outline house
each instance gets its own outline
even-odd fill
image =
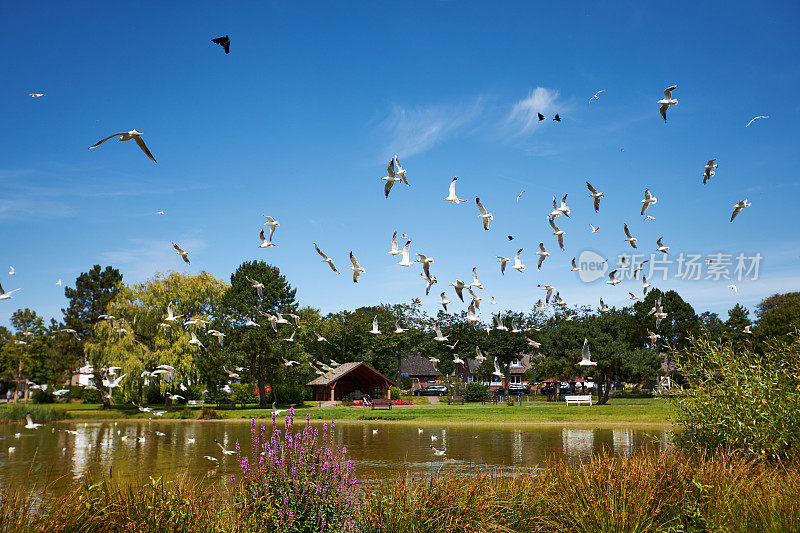
[[[84,366],[74,371],[73,372],[69,384],[71,386],[76,386],[85,387],[93,384],[93,374],[94,370],[92,366],[87,362]]]
[[[412,390],[424,387],[427,382],[434,382],[443,375],[428,358],[415,354],[407,354],[400,362],[400,371],[401,375],[408,376],[412,381]]]
[[[389,390],[395,383],[370,366],[363,362],[349,362],[336,367],[333,371],[319,376],[307,384],[313,390],[313,401],[333,401],[368,393],[374,398],[389,398]]]

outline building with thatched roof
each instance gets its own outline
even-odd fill
[[[307,384],[313,390],[313,401],[330,401],[339,400],[363,394],[368,394],[374,398],[389,398],[389,387],[397,385],[365,362],[349,362],[336,367],[333,371],[319,376]]]

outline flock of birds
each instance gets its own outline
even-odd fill
[[[396,231],[392,237],[389,255],[399,257],[398,266],[407,268],[419,263],[422,269],[420,275],[425,284],[426,296],[438,281],[431,271],[435,259],[419,252],[412,261],[411,242],[403,233],[404,245],[400,248]],[[464,303],[464,290],[471,296],[467,311],[467,320],[477,326],[482,298],[477,291],[485,289],[478,277],[477,268],[472,268],[472,283],[456,279],[450,284],[459,300]],[[553,195],[551,212],[545,216],[559,249],[564,252],[566,231],[557,221],[570,219],[571,210],[565,193],[558,202]],[[383,192],[387,199],[396,183],[411,187],[406,170],[396,154],[388,163]],[[158,163],[143,139],[143,131],[133,130],[111,134],[88,148],[94,150],[115,137],[120,142],[133,140],[150,161]],[[554,308],[564,310],[564,320],[573,320],[577,315],[566,312],[567,304],[553,285],[538,284],[545,291],[544,304],[540,297],[535,308],[544,311],[553,299]],[[521,274],[528,268],[522,260],[523,248],[519,248],[513,258],[496,255],[501,275],[505,275],[507,265]],[[264,225],[270,229],[266,236],[264,228],[260,230],[258,248],[265,249],[277,246],[273,241],[279,222],[266,214]],[[658,100],[660,114],[666,124],[668,110],[679,103],[672,95],[678,85],[673,85],[664,90],[664,98]],[[647,211],[659,201],[649,189],[645,189],[639,214],[644,222],[656,219]],[[485,231],[491,230],[494,214],[476,197],[477,218]],[[279,312],[271,314],[260,311],[276,334],[280,325],[289,325],[290,321]],[[353,282],[357,283],[367,272],[351,250],[349,256]],[[510,331],[498,314],[494,319],[494,327],[486,327],[487,335],[492,329],[524,334],[532,329],[520,330],[512,319]],[[104,386],[109,392],[120,385],[127,374],[114,377],[114,367],[105,370]],[[594,211],[598,212],[605,194],[587,181],[586,185]],[[309,364],[313,371],[321,375],[335,371],[338,362],[331,360],[329,365],[312,359]],[[176,370],[168,365],[159,365],[155,370],[143,372],[141,376],[147,380],[167,374],[170,378]],[[170,302],[167,308],[167,314],[160,326],[166,332],[183,316],[175,313]],[[457,205],[468,201],[456,195],[457,177],[453,177],[444,201]],[[536,251],[538,272],[551,253],[541,240]],[[702,184],[707,185],[719,165],[711,158],[705,165]],[[314,249],[334,274],[340,274],[333,260],[314,242]],[[655,331],[666,315],[659,299],[649,313],[655,317]],[[198,316],[184,322],[183,326],[194,326],[198,332],[205,330],[210,322]],[[591,361],[588,343],[585,339],[579,366],[593,366],[598,363]],[[746,197],[733,206],[730,223],[751,204]],[[637,239],[625,222],[623,226],[624,239],[633,249],[637,249]],[[174,251],[186,264],[190,264],[189,252],[173,241]],[[230,39],[227,35],[211,40],[223,48],[226,54],[230,54]],[[296,330],[300,325],[300,316],[287,314],[294,322],[294,330],[282,341],[293,342]],[[230,385],[245,368],[237,367],[235,372],[225,369],[230,381],[222,388],[230,390]],[[612,270],[605,283],[613,287],[623,282],[617,276],[618,270]],[[262,298],[264,285],[260,281],[248,278],[258,297]],[[205,346],[192,329],[189,343],[203,350]],[[667,255],[669,248],[660,236],[656,242],[656,250]],[[19,288],[7,292],[0,285],[0,300],[10,299]],[[447,342],[447,338],[436,324],[434,341]],[[225,335],[211,328],[206,333],[216,338],[221,346]],[[440,303],[445,311],[451,302],[444,291],[440,293]],[[251,316],[245,320],[244,327],[263,327]],[[503,379],[503,373],[495,356],[493,374]],[[381,333],[376,315],[370,333],[377,335]],[[642,274],[642,293],[646,294],[651,285]],[[570,262],[571,272],[581,271],[574,256]],[[487,358],[476,345],[476,359],[481,363]],[[140,406],[140,410],[158,416],[164,413]],[[526,335],[526,343],[537,349],[540,344]],[[633,270],[635,279],[647,261],[643,261]],[[589,103],[599,99],[604,90],[600,90],[589,98]],[[648,337],[654,342],[661,336],[648,329]],[[397,319],[394,334],[406,332]],[[769,116],[759,115],[750,120],[745,127]],[[611,311],[600,298],[600,313]],[[284,365],[290,367],[301,363],[284,359]],[[66,328],[60,332],[77,336],[76,331]],[[320,333],[314,332],[319,342],[328,342]],[[43,98],[45,93],[30,93],[31,98]],[[600,228],[590,224],[591,234],[597,233]],[[115,320],[111,315],[100,315],[100,319]],[[639,296],[629,291],[631,300],[638,300]],[[555,114],[552,121],[561,122],[560,114]],[[434,450],[435,455],[444,455],[446,450]],[[28,427],[39,427],[28,418]],[[539,122],[545,120],[545,115],[537,113]],[[173,399],[182,399],[180,395],[170,393]],[[224,454],[234,454],[220,445]],[[432,356],[431,361],[435,365],[439,360]],[[525,190],[515,198],[518,203]],[[464,363],[456,354],[454,361]],[[165,215],[164,211],[158,211],[156,215]],[[15,273],[12,266],[9,275]],[[61,395],[67,391],[55,391]],[[492,296],[491,304],[497,303]]]

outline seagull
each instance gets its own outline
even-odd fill
[[[641,215],[644,216],[646,211],[651,204],[657,203],[657,198],[650,193],[649,189],[646,189],[644,195],[644,199],[640,201],[644,204],[642,205]]]
[[[729,285],[727,286],[736,293],[738,293],[738,287],[734,284]]]
[[[385,198],[387,198],[393,186],[396,182],[400,182],[404,178],[396,176],[395,165],[395,159],[393,158],[390,162],[387,167],[387,176],[380,178],[386,182],[384,189]]]
[[[15,270],[13,266],[9,266],[9,275],[15,275]]]
[[[377,316],[376,314],[373,320],[372,327],[372,328],[369,332],[369,333],[374,334],[381,334],[381,333],[378,326],[378,321]]]
[[[445,293],[446,292],[442,292],[440,295],[440,303],[443,307],[446,313],[447,309],[446,305],[452,302],[446,298]]]
[[[589,103],[594,100],[599,99],[599,95],[603,92],[605,92],[605,90],[601,90],[597,92],[588,100]]]
[[[476,306],[474,301],[469,304],[467,311],[467,320],[473,324],[477,324],[479,320],[477,316]]]
[[[644,221],[651,220],[655,220],[655,217],[649,215],[647,216],[642,220]]]
[[[266,219],[263,225],[270,227],[270,231],[269,240],[271,243],[276,228],[280,226],[280,223],[272,217],[267,215],[263,215]]]
[[[30,97],[35,99],[40,98],[46,95],[47,94],[41,93],[29,93],[29,95]],[[758,117],[761,118],[763,117]]]
[[[500,256],[496,256],[497,259],[500,264],[501,275],[504,275],[506,265],[510,260],[510,258]]]
[[[463,295],[462,293],[463,289],[467,287],[467,286],[464,282],[459,279],[455,279],[457,280],[449,285],[453,286],[458,296],[462,302],[464,302]]]
[[[649,288],[651,288],[651,283],[648,282],[645,276],[643,276],[642,281],[642,285],[643,295],[646,295]]]
[[[456,354],[455,356],[454,354],[453,362],[454,364],[458,364],[462,365],[464,364],[464,360],[462,359]]]
[[[489,220],[493,220],[493,215],[490,213],[488,213],[480,201],[480,199],[476,196],[476,204],[479,210],[480,214],[478,215],[482,220],[484,229],[488,231],[489,229]]]
[[[667,111],[671,105],[677,105],[678,101],[672,98],[672,91],[676,89],[678,85],[673,85],[664,90],[664,98],[656,102],[661,105],[660,109],[660,113],[665,123],[667,122]]]
[[[467,201],[463,199],[458,198],[456,194],[455,189],[457,178],[458,177],[454,177],[450,184],[449,189],[449,193],[445,200],[453,203],[457,205],[459,203]]]
[[[448,340],[448,337],[443,335],[440,328],[438,324],[436,324],[435,327],[435,332],[436,336],[432,339],[438,342],[443,342]]]
[[[289,313],[288,316],[294,320],[295,322],[296,327],[299,328],[300,326],[300,318],[298,315]]]
[[[760,119],[770,118],[768,117],[770,116],[765,116],[761,115],[763,116],[757,116],[751,119],[746,126],[747,127],[756,121]]]
[[[571,314],[567,313],[564,317],[566,321],[573,321],[577,316],[577,314]]]
[[[293,330],[290,336],[290,337],[282,339],[285,341],[289,342],[293,342],[294,340],[294,336],[296,332],[296,328],[295,330]]]
[[[485,355],[482,352],[479,347],[480,346],[476,346],[475,351],[476,349],[476,355],[475,360],[482,364],[486,359]]]
[[[604,283],[614,286],[622,282],[621,281],[621,280],[615,277],[616,272],[617,274],[617,270],[614,270],[609,273],[609,280]]]
[[[483,289],[484,287],[480,282],[478,279],[477,273],[476,271],[476,267],[473,267],[472,272],[473,277],[473,281],[470,285],[471,287],[475,287],[479,289]]]
[[[395,154],[393,160],[395,168],[395,172],[402,180],[405,185],[410,187],[410,186],[407,180],[406,171],[399,162],[399,157]]]
[[[170,322],[175,321],[179,318],[183,316],[184,315],[173,315],[172,303],[171,301],[168,305],[167,310],[168,316],[163,320],[166,322]]]
[[[439,450],[431,445],[431,449],[432,449],[435,456],[444,456],[446,453],[446,448]]]
[[[11,299],[13,293],[18,291],[22,288],[18,288],[7,292],[2,288],[2,285],[0,285],[0,300]]]
[[[640,298],[631,292],[629,292],[629,299],[633,301],[639,301],[640,299]]]
[[[274,416],[278,416],[283,412],[289,411],[286,409],[277,409],[276,406],[276,402],[273,402],[272,405],[272,412]]]
[[[227,450],[219,441],[215,439],[215,443],[219,446],[221,450],[224,455],[231,455],[236,454],[236,450]]]
[[[504,375],[500,368],[498,364],[497,358],[495,357],[493,363],[494,361],[494,371],[491,373],[494,375],[501,378],[501,380],[504,376]]]
[[[410,261],[410,246],[411,242],[409,239],[405,244],[403,249],[401,253],[401,260],[395,264],[406,267],[412,266],[416,261]]]
[[[521,190],[519,194],[518,194],[516,198],[516,202],[520,201],[519,200],[523,195],[525,191],[526,190]]]
[[[547,217],[550,225],[554,231],[553,235],[557,236],[558,243],[561,250],[564,251],[563,240],[563,236],[565,235],[565,231],[561,230],[554,222],[554,219],[551,217]]]
[[[561,121],[559,114],[555,114],[554,118],[551,120],[559,122]]]
[[[228,35],[212,39],[212,43],[218,44],[224,48],[226,54],[229,54],[230,50],[230,40]]]
[[[709,160],[706,164],[704,168],[703,179],[703,186],[707,183],[709,179],[715,175],[715,170],[719,165],[715,163],[716,158]]]
[[[329,342],[326,338],[319,334],[320,333],[315,332],[315,334],[317,337],[317,341],[320,342]]]
[[[264,229],[262,228],[259,233],[259,238],[261,242],[262,243],[257,246],[260,248],[265,249],[271,247],[277,247],[277,245],[267,240],[264,233]]]
[[[223,366],[223,370],[228,376],[231,379],[239,380],[241,376],[237,373],[232,371],[227,370],[227,368]]]
[[[648,328],[647,331],[647,335],[650,340],[651,344],[655,344],[658,339],[662,336],[658,334],[653,332]]]
[[[189,342],[189,344],[194,345],[196,345],[203,349],[205,349],[205,347],[197,338],[194,332],[192,330],[191,334],[191,338]]]
[[[135,129],[127,132],[121,132],[113,134],[99,141],[95,144],[89,147],[90,150],[97,147],[108,140],[115,137],[119,137],[118,142],[128,141],[134,139],[136,143],[145,154],[155,163],[157,162],[145,144],[144,140],[141,138],[142,132]]]
[[[256,289],[257,293],[259,299],[263,299],[263,294],[264,284],[247,276],[245,276],[247,281],[249,282],[254,289]]]
[[[437,283],[438,281],[436,277],[430,274],[430,268],[429,263],[423,263],[423,272],[419,275],[427,282],[426,289],[426,296],[429,295],[430,289],[434,283]]]
[[[635,280],[638,274],[638,273],[642,271],[644,264],[645,264],[650,261],[649,260],[645,260],[645,261],[640,262],[638,266],[634,269],[633,274]]]
[[[659,251],[667,255],[668,255],[668,251],[667,250],[671,247],[663,245],[662,238],[663,240],[663,236],[657,239],[657,242],[658,246],[657,251]]]
[[[36,429],[44,425],[45,424],[38,423],[34,423],[30,413],[26,413],[26,418],[27,424],[23,427],[26,429]]]
[[[55,284],[57,286],[62,286],[63,284],[62,280],[60,279],[59,278]]]
[[[560,209],[557,203],[555,195],[554,197],[553,195],[552,200],[553,209],[549,214],[549,216],[554,218],[562,215],[563,213]]]
[[[396,334],[401,334],[407,331],[409,331],[405,328],[402,328],[399,323],[399,319],[397,319],[396,322],[396,328],[394,332]]]
[[[752,334],[751,329],[752,325],[748,325],[744,327],[743,332],[748,334]]]
[[[591,223],[590,225],[591,233],[597,233],[599,229],[599,227],[594,227]]]
[[[459,342],[459,340],[457,340],[454,344],[450,345],[446,344],[444,346],[453,351]]]
[[[176,251],[176,254],[180,256],[184,261],[186,264],[190,264],[190,261],[188,257],[189,253],[180,248],[176,243],[172,242],[171,244]]]
[[[339,274],[339,272],[336,268],[334,264],[332,259],[331,259],[324,253],[320,250],[316,243],[314,243],[315,250],[316,250],[319,255],[323,258],[322,261],[327,263],[330,267],[334,273]]]
[[[355,284],[358,280],[361,274],[366,272],[364,268],[360,266],[357,260],[352,251],[351,250],[349,256],[351,262],[353,266],[349,267],[353,272],[353,281]]]
[[[434,357],[428,357],[429,361],[434,365],[434,369],[436,366],[440,361],[438,358]]]
[[[161,211],[158,211],[154,214],[161,215],[165,215],[165,213],[162,209]]]
[[[740,211],[747,207],[750,207],[751,205],[747,198],[733,205],[734,210],[731,216],[730,223],[736,218]],[[0,298],[2,298],[1,294]]]
[[[495,327],[496,330],[504,331],[508,331],[508,329],[503,323],[501,318],[499,314],[494,317]]]
[[[392,241],[391,250],[387,253],[391,255],[399,255],[403,252],[399,251],[397,237],[397,232],[395,231],[393,235]]]
[[[259,324],[251,319],[252,318],[247,317],[244,325],[247,327],[257,327],[260,325]]]
[[[432,442],[438,440],[438,436],[434,435],[431,435],[431,440]]]
[[[581,268],[577,266],[575,257],[573,257],[571,261],[571,271],[574,272],[579,271],[582,269]]]
[[[589,341],[585,338],[581,353],[582,359],[577,365],[582,366],[597,366],[597,362],[593,362],[589,359],[591,358],[588,342]]]
[[[541,288],[546,291],[546,303],[549,303],[551,297],[553,292],[556,288],[548,284],[538,284],[537,286]]]
[[[535,308],[537,310],[545,311],[547,308],[546,304],[543,304],[541,299],[542,298],[538,299]]]
[[[210,461],[217,463],[219,463],[219,459],[215,457],[207,455],[203,457]]]
[[[571,209],[567,206],[566,202],[567,194],[565,194],[562,198],[560,202],[560,206],[556,209],[563,214],[568,218],[570,217]]]
[[[539,244],[539,249],[536,253],[539,257],[537,266],[537,270],[540,270],[543,262],[550,254],[545,248],[542,241]]]
[[[587,180],[586,185],[590,192],[590,196],[594,199],[594,209],[597,214],[600,204],[600,198],[604,198],[604,193],[597,191]]]
[[[494,296],[492,296],[490,303],[493,305],[495,305],[497,303]]]
[[[528,345],[534,348],[538,349],[541,345],[541,344],[527,337],[525,337],[525,339]]]
[[[629,230],[626,223],[625,225],[624,223],[624,231],[626,235],[626,237],[625,241],[629,242],[632,248],[637,248],[636,244],[637,238],[633,237]]]
[[[601,297],[600,299],[600,312],[603,313],[607,313],[611,311],[611,310],[603,301]]]

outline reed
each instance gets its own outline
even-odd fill
[[[55,409],[53,406],[29,403],[11,403],[0,406],[0,422],[4,421],[8,422],[25,421],[26,414],[30,414],[33,419],[38,422],[46,422],[64,419],[69,417],[68,413],[62,409]]]

